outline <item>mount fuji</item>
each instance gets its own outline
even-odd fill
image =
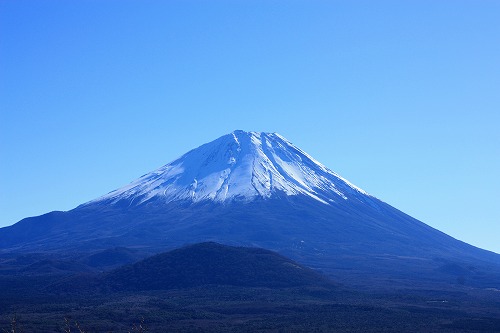
[[[48,253],[66,260],[78,260],[120,247],[148,254],[157,253],[189,244],[211,241],[229,245],[261,247],[278,252],[314,269],[320,270],[339,281],[359,285],[384,285],[388,283],[401,285],[430,284],[464,285],[485,288],[500,288],[500,255],[474,247],[449,236],[409,216],[362,190],[320,163],[279,134],[235,131],[188,152],[174,161],[146,174],[129,184],[66,212],[54,212],[24,219],[12,226],[0,229],[0,254]]]

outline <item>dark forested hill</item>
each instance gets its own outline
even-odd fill
[[[211,242],[193,245],[156,255],[133,264],[112,271],[105,276],[105,283],[114,289],[133,290],[150,290],[192,287],[211,284],[218,285],[228,285],[248,287],[265,287],[276,288],[312,285],[333,285],[326,277],[318,273],[276,253],[265,249],[227,246]]]

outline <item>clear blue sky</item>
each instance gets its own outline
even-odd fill
[[[500,252],[500,1],[410,1],[271,1],[130,1],[2,0],[0,10],[0,227],[12,224],[23,218],[56,210],[67,210],[123,185],[145,173],[167,163],[188,150],[237,129],[278,132],[336,172],[377,197],[432,226],[473,245]]]

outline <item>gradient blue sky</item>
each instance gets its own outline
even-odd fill
[[[2,0],[0,10],[0,227],[12,224],[23,218],[56,210],[67,210],[108,192],[176,158],[188,150],[237,129],[278,132],[336,172],[368,192],[428,224],[468,243],[500,253],[500,1],[351,1],[130,1]]]

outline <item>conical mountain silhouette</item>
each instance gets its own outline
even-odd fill
[[[55,212],[23,220],[12,226],[0,229],[0,249],[6,252],[34,252],[49,251],[76,258],[82,254],[122,246],[153,253],[175,248],[187,244],[210,241],[231,245],[261,247],[276,251],[312,268],[320,269],[340,280],[363,284],[384,281],[405,281],[459,283],[485,287],[500,288],[500,255],[476,248],[453,238],[409,216],[358,188],[320,163],[278,134],[235,131],[190,151],[179,158],[125,186],[67,212]]]

